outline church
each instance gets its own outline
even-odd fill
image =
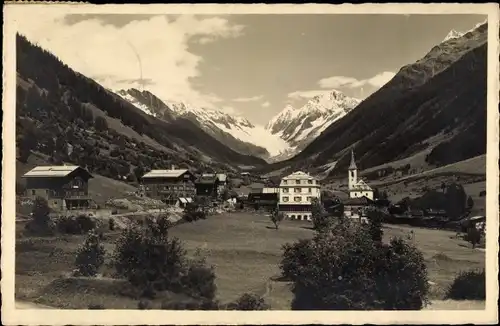
[[[357,198],[366,197],[371,200],[373,200],[374,192],[372,188],[365,183],[362,179],[358,179],[357,172],[357,168],[354,155],[354,151],[351,151],[351,160],[350,165],[348,169],[348,186],[349,198]]]

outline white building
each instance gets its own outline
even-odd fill
[[[279,211],[285,214],[286,218],[304,220],[312,220],[311,209],[311,203],[313,198],[317,198],[320,199],[321,187],[319,183],[315,178],[304,172],[298,171],[281,179],[279,190]]]
[[[358,179],[357,172],[357,167],[355,162],[354,153],[355,152],[351,151],[351,160],[350,165],[348,169],[348,186],[349,198],[355,198],[366,197],[371,200],[373,199],[374,192],[372,188],[365,183],[362,179]]]

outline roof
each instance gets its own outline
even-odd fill
[[[359,190],[366,191],[371,191],[372,189],[366,182],[360,179],[357,183],[353,185],[351,189],[348,191],[361,191]]]
[[[194,182],[197,184],[213,184],[215,183],[216,179],[215,175],[210,176],[204,175],[203,175]]]
[[[351,170],[356,170],[357,168],[355,161],[354,152],[355,151],[351,150],[351,161],[348,169]]]
[[[77,170],[80,169],[84,171],[92,178],[94,177],[86,170],[79,166],[69,165],[65,165],[61,166],[38,166],[27,172],[23,177],[29,177],[27,178],[36,177],[64,177]]]
[[[216,175],[220,182],[226,182],[227,178],[227,175],[225,174],[218,174]]]
[[[144,175],[143,176],[142,178],[176,178],[189,171],[186,169],[170,169],[168,170],[152,170]]]
[[[304,172],[300,171],[296,171],[296,172],[282,178],[282,180],[300,179],[303,180],[314,180],[315,178],[308,174]]]
[[[182,203],[191,203],[193,202],[192,198],[188,197],[189,198],[180,197],[178,200]]]
[[[345,205],[355,206],[356,205],[368,205],[374,202],[365,196],[362,197],[352,198],[351,198],[344,200],[343,203]]]

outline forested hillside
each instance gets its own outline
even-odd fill
[[[164,121],[148,115],[134,106],[90,79],[74,71],[50,53],[32,44],[23,36],[17,35],[17,124],[16,128],[20,159],[25,160],[32,149],[50,155],[55,163],[65,161],[88,167],[92,171],[114,178],[132,177],[152,168],[167,168],[172,164],[206,170],[229,170],[241,165],[256,165],[265,164],[265,160],[240,154],[223,145],[186,118],[173,121]]]

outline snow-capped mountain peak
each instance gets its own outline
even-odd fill
[[[343,93],[337,90],[333,90],[313,97],[304,105],[297,110],[290,105],[288,105],[269,122],[266,127],[272,134],[277,135],[289,143],[292,149],[287,152],[288,156],[302,149],[334,122],[343,117],[358,105],[362,101],[347,96]]]
[[[447,35],[442,42],[445,42],[452,39],[456,39],[461,37],[465,34],[460,32],[459,32],[453,29]]]
[[[164,99],[161,100],[148,91],[139,91],[134,89],[116,91],[116,93],[146,113],[154,116],[158,118],[163,118],[168,117],[168,120],[179,118],[185,118],[197,123],[203,130],[229,147],[244,154],[251,154],[265,158],[271,155],[278,155],[288,149],[288,144],[278,136],[272,134],[263,127],[253,125],[250,121],[243,117],[233,114],[229,114],[221,110],[202,108],[194,106],[186,103]]]

